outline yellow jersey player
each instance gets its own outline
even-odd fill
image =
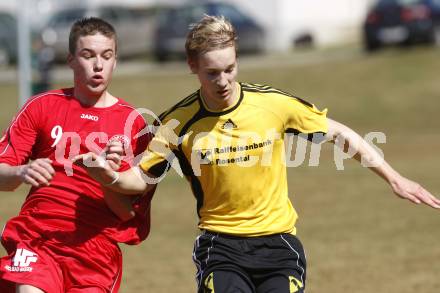
[[[418,184],[403,177],[387,164],[377,152],[349,128],[326,117],[326,111],[320,111],[313,105],[289,94],[268,86],[235,82],[238,70],[236,36],[233,26],[222,17],[206,16],[191,28],[186,41],[187,58],[190,69],[199,79],[201,88],[161,115],[159,129],[149,146],[139,166],[125,172],[115,172],[103,163],[88,168],[90,175],[104,183],[112,181],[111,189],[123,193],[142,193],[171,167],[175,167],[173,159],[177,158],[182,172],[190,183],[197,202],[197,209],[201,234],[195,241],[193,259],[197,269],[198,292],[304,292],[306,277],[306,261],[303,248],[296,234],[295,226],[297,215],[288,196],[284,144],[284,133],[304,134],[315,143],[343,140],[358,154],[357,158],[386,180],[397,195],[416,203],[423,203],[435,208],[440,208],[440,201]],[[76,157],[75,161],[88,166],[88,160],[99,159],[93,153]]]

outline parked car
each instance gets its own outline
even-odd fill
[[[423,42],[428,43],[440,43],[440,0],[379,0],[371,9],[368,13],[364,25],[364,37],[365,47],[367,51],[373,51],[385,45],[403,44],[403,45]]]
[[[135,9],[119,6],[100,6],[89,8],[71,8],[62,10],[52,16],[48,21],[42,32],[42,38],[46,44],[54,49],[55,61],[65,61],[68,50],[68,38],[71,26],[75,21],[81,18],[94,16],[99,17],[107,21],[113,25],[117,33],[118,41],[118,57],[124,58],[144,54],[150,52],[152,47],[152,43],[153,26],[155,22],[152,17],[148,17],[144,12],[138,13]]]
[[[173,56],[185,56],[185,45],[186,35],[188,31],[189,25],[196,22],[202,18],[204,14],[213,15],[223,15],[233,24],[237,31],[238,37],[238,44],[241,52],[245,53],[254,52],[261,52],[264,48],[264,32],[261,26],[256,23],[253,19],[239,10],[234,6],[229,4],[217,2],[209,2],[201,4],[188,4],[177,7],[171,7],[162,9],[158,17],[158,23],[156,27],[154,47],[154,55],[160,61],[164,61]]]
[[[15,62],[17,58],[17,31],[16,20],[14,16],[6,12],[0,12],[0,66],[7,65]]]

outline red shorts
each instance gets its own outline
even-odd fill
[[[62,243],[57,240],[41,236],[41,234],[32,230],[28,230],[22,219],[17,220],[20,216],[8,222],[2,236],[2,243],[9,255],[0,259],[0,293],[15,293],[15,283],[31,285],[48,293],[81,292],[87,293],[118,292],[122,275],[122,255],[118,246],[103,236],[96,236],[78,244]]]

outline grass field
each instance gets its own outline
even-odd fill
[[[440,287],[440,212],[397,199],[382,180],[353,161],[345,163],[345,171],[337,171],[333,159],[333,147],[329,144],[323,149],[319,167],[308,167],[307,162],[299,167],[289,169],[290,196],[299,214],[298,233],[305,245],[308,257],[308,292],[403,293],[436,293]],[[435,194],[440,195],[440,185],[438,177],[440,173],[440,139],[438,113],[440,106],[440,49],[418,48],[410,50],[389,50],[370,56],[350,51],[347,58],[334,58],[334,51],[320,53],[320,61],[301,64],[289,61],[295,58],[314,58],[300,54],[261,58],[254,62],[243,59],[238,80],[268,84],[296,94],[314,103],[320,108],[329,108],[329,117],[351,126],[363,136],[372,130],[386,133],[387,143],[378,145],[385,154],[385,159],[405,175],[418,181]],[[153,200],[152,231],[148,240],[136,247],[123,246],[125,271],[121,292],[175,292],[195,292],[194,271],[191,256],[193,241],[198,232],[196,226],[195,202],[186,181],[172,173],[160,184]],[[158,113],[195,89],[198,81],[181,66],[174,70],[160,70],[160,74],[151,71],[133,76],[115,77],[111,88],[113,93],[124,97],[137,106],[148,108]],[[16,84],[1,84],[0,128],[4,129],[16,111]],[[17,213],[26,193],[26,188],[20,188],[16,193],[0,193],[0,225]]]

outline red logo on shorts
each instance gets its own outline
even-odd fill
[[[29,265],[36,262],[38,258],[36,254],[28,250],[21,248],[16,250],[16,253],[12,261],[13,261],[13,266],[5,266],[5,269],[12,272],[31,272],[33,268]]]

